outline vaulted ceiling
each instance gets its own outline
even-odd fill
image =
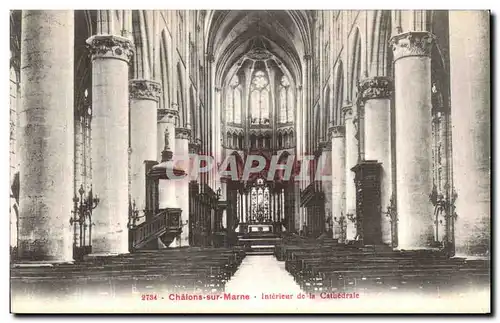
[[[207,52],[213,55],[216,66],[216,82],[222,82],[229,71],[252,47],[255,42],[266,44],[266,49],[280,61],[282,62],[295,79],[296,84],[300,83],[301,77],[301,68],[305,55],[310,54],[311,42],[311,23],[312,17],[310,12],[289,10],[275,11],[262,10],[246,11],[234,10],[230,11],[212,11],[207,16],[208,31]]]

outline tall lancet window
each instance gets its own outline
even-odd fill
[[[239,81],[238,76],[234,76],[230,83],[227,93],[226,98],[226,121],[233,123],[241,123],[241,87]]]
[[[267,75],[262,71],[257,71],[254,75],[251,84],[251,96],[250,100],[251,108],[251,124],[269,124],[269,112],[270,98],[269,81]]]
[[[280,117],[280,123],[293,122],[293,95],[288,78],[284,75],[281,80],[279,92],[280,98],[280,111],[279,109]]]

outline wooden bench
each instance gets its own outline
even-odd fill
[[[356,291],[373,292],[396,292],[402,290],[411,290],[417,293],[443,291],[452,291],[477,284],[488,286],[490,282],[489,261],[479,260],[468,260],[461,258],[450,258],[442,252],[431,250],[393,250],[386,246],[367,246],[345,245],[330,241],[318,241],[294,238],[296,239],[284,239],[282,244],[276,246],[275,255],[278,260],[285,261],[285,268],[305,292],[320,292]]]
[[[227,248],[181,248],[177,249],[167,249],[108,257],[88,258],[73,264],[56,264],[51,267],[21,267],[11,266],[11,280],[13,293],[21,295],[52,295],[56,298],[60,295],[98,295],[102,294],[113,295],[122,293],[165,292],[200,292],[207,293],[223,291],[226,282],[231,278],[245,256],[243,251]]]

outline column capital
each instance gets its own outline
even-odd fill
[[[333,125],[335,126],[331,126],[328,130],[332,138],[341,138],[345,136],[345,126],[343,125]]]
[[[175,138],[178,139],[184,139],[189,140],[191,135],[191,130],[187,128],[181,127],[179,127],[175,129]]]
[[[135,79],[129,81],[129,90],[130,98],[135,99],[159,101],[159,98],[162,91],[160,83],[155,81],[149,80]]]
[[[198,154],[200,149],[200,144],[196,142],[190,142],[188,145],[188,147],[189,153],[194,154]]]
[[[177,110],[169,109],[159,109],[158,112],[158,117],[160,122],[171,123],[175,124],[176,120],[178,116],[178,112]]]
[[[410,31],[393,36],[390,40],[389,43],[393,51],[394,62],[395,61],[401,58],[413,56],[423,56],[430,57],[433,44],[435,40],[435,36],[431,33],[426,31]]]
[[[95,35],[87,39],[87,47],[91,55],[92,60],[98,58],[102,59],[109,58],[119,59],[129,63],[134,51],[132,42],[128,39],[124,37],[115,35]]]
[[[332,146],[331,145],[331,140],[323,140],[318,143],[318,150],[322,152],[327,151],[331,151]]]
[[[358,87],[359,98],[359,102],[363,105],[367,100],[374,99],[388,99],[392,97],[393,89],[393,85],[391,77],[379,76],[374,76],[376,77],[367,78],[359,82]]]
[[[343,114],[345,119],[351,119],[353,116],[353,107],[351,103],[348,104],[343,107],[342,108],[342,112]]]

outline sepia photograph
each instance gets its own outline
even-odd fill
[[[491,14],[489,10],[214,10],[135,10],[22,10],[10,10],[10,126],[9,149],[10,313],[121,314],[257,313],[270,314],[376,314],[399,313],[491,314],[491,300]]]

